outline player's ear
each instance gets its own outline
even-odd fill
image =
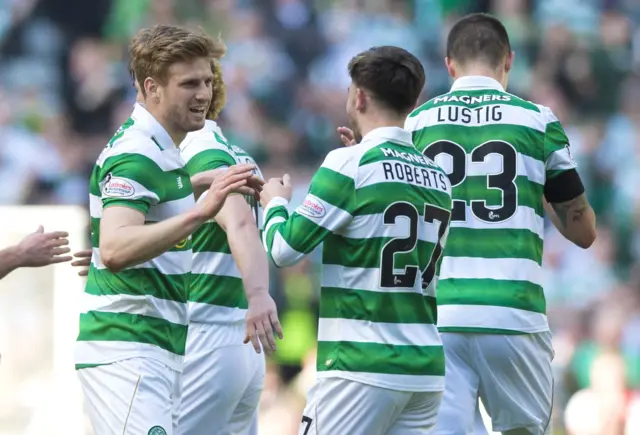
[[[157,81],[150,77],[146,77],[143,84],[147,98],[151,98],[153,101],[158,102],[160,97],[159,93],[160,89]]]
[[[365,92],[362,88],[356,87],[355,92],[355,109],[358,111],[362,111],[365,109],[367,102],[367,98],[368,98]]]
[[[505,64],[505,72],[509,73],[512,67],[515,55],[515,51],[510,51],[508,55],[507,56]]]
[[[455,77],[456,73],[456,69],[453,60],[448,57],[445,57],[445,64],[448,72],[451,77]]]

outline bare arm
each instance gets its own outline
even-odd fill
[[[7,275],[16,269],[22,266],[22,260],[18,251],[17,246],[11,246],[0,251],[0,279],[4,278]]]
[[[257,295],[268,293],[268,285],[269,277],[267,256],[261,244],[259,232],[250,207],[242,196],[236,195],[229,198],[216,217],[216,222],[220,224],[226,233],[233,257],[241,273],[246,295],[248,300]]]
[[[100,238],[99,245],[101,258],[105,266],[113,272],[117,272],[128,267],[143,263],[160,255],[186,238],[205,221],[204,217],[195,210],[184,213],[161,222],[145,225],[145,216],[140,212],[132,208],[117,206],[104,209],[100,224]]]
[[[223,175],[214,181],[208,191],[208,195],[191,210],[158,223],[144,225],[145,217],[140,211],[124,206],[118,206],[108,207],[103,210],[100,226],[100,238],[99,245],[101,257],[105,266],[113,272],[117,272],[125,268],[145,262],[158,256],[185,239],[207,220],[213,217],[219,212],[230,193],[236,192],[254,195],[256,191],[246,186],[248,180],[252,175],[253,165],[237,165],[230,169]]]
[[[282,339],[282,333],[278,318],[275,304],[269,294],[269,277],[268,260],[260,240],[259,232],[250,207],[242,196],[237,195],[228,198],[223,207],[216,217],[216,221],[226,232],[232,255],[240,271],[249,307],[247,315],[247,338],[251,340],[257,352],[261,351],[257,338],[268,353],[275,351],[276,345],[273,335],[273,328]]]
[[[547,203],[545,200],[545,209],[549,215],[554,225],[564,237],[578,246],[585,249],[591,246],[596,237],[596,219],[595,214],[587,199],[586,194],[583,193],[572,200],[556,203]]]

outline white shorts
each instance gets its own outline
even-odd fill
[[[423,435],[431,433],[435,425],[436,417],[442,396],[442,392],[409,392],[386,389],[340,378],[323,378],[317,380],[309,392],[298,435]]]
[[[264,387],[265,371],[265,361],[264,354],[257,354],[251,345],[236,345],[214,348],[210,347],[208,329],[217,327],[215,325],[190,325],[182,380],[183,394],[178,422],[178,435],[257,435],[257,411],[261,393]]]
[[[94,430],[94,435],[174,435],[180,403],[180,373],[162,363],[154,359],[138,357],[99,366],[77,370],[84,396],[86,409]]]
[[[477,424],[477,406],[479,397],[492,421],[493,431],[502,432],[517,429],[526,429],[532,435],[548,434],[551,430],[550,422],[553,399],[553,381],[551,363],[553,356],[551,332],[533,334],[511,335],[460,333],[441,333],[446,359],[446,388],[437,422],[436,435],[463,435],[474,434],[474,428]]]

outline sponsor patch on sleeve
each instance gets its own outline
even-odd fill
[[[133,185],[128,181],[122,178],[114,177],[109,174],[103,183],[102,192],[103,195],[109,197],[130,197],[134,195],[135,189]]]
[[[303,203],[296,209],[296,212],[309,218],[316,219],[324,217],[326,213],[326,210],[321,200],[317,197],[311,194],[308,194],[305,199]]]

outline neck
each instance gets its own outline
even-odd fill
[[[364,117],[359,121],[360,132],[363,137],[367,135],[370,132],[378,128],[387,127],[395,127],[404,128],[406,116],[397,116],[386,114],[381,114],[377,114]]]
[[[469,76],[479,76],[488,77],[493,79],[497,81],[506,89],[506,75],[496,70],[481,64],[472,64],[465,67],[464,69],[460,69],[459,73],[453,76],[454,80],[464,77]]]
[[[171,125],[156,107],[152,107],[148,105],[143,104],[143,106],[156,120],[165,130],[171,138],[174,144],[174,146],[179,147],[180,143],[185,139],[186,133],[182,131],[175,131],[171,126]]]

